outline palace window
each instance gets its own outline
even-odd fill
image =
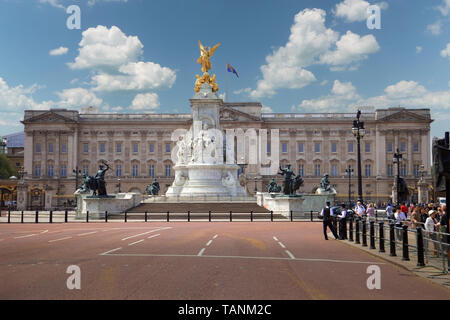
[[[334,164],[333,164],[331,168],[331,175],[334,176],[338,176],[338,165]]]
[[[387,167],[387,175],[389,176],[393,176],[393,166],[392,164],[388,164]]]
[[[119,163],[117,166],[116,164],[116,175],[117,177],[121,177],[122,175],[122,167]]]
[[[269,141],[267,144],[267,153],[271,153],[271,144]]]
[[[89,170],[89,166],[87,165],[83,165],[82,171],[84,175],[88,175]]]
[[[165,175],[168,177],[172,176],[171,175],[171,165],[165,165]]]
[[[53,153],[54,152],[53,143],[49,143],[48,147],[48,151],[49,153]]]
[[[282,143],[282,153],[287,153],[287,148],[288,150],[287,144],[288,143]]]
[[[400,175],[402,176],[406,176],[407,174],[407,172],[406,165],[404,164],[400,166]]]
[[[133,146],[133,153],[138,153],[138,143],[134,143]]]
[[[54,175],[54,166],[52,165],[48,165],[48,175],[49,177],[53,177]]]
[[[298,151],[299,153],[303,153],[304,151],[304,147],[303,143],[298,143]]]
[[[371,144],[367,142],[366,144],[365,142],[365,152],[367,153],[371,152]]]
[[[370,177],[371,175],[371,164],[366,164],[365,167],[365,175],[366,177]]]
[[[41,151],[41,147],[40,143],[37,143],[36,146],[36,153],[40,153]]]
[[[105,143],[100,143],[99,148],[100,153],[105,153]]]
[[[416,140],[413,144],[413,151],[415,152],[419,152],[419,144]]]
[[[121,153],[122,149],[121,146],[122,148],[122,144],[121,143],[117,143],[116,146],[116,153]]]
[[[165,146],[165,151],[166,153],[170,153],[171,151],[171,144],[170,143],[166,143]]]
[[[349,153],[353,153],[354,151],[354,146],[353,142],[349,142],[348,145],[348,151]]]
[[[84,153],[88,153],[89,149],[89,144],[88,143],[84,143],[83,146],[83,151]]]
[[[315,164],[314,166],[314,170],[315,176],[319,176],[321,175],[320,170],[321,172],[320,168],[320,164]]]
[[[320,153],[321,144],[319,143],[315,143],[315,151],[316,153]]]
[[[392,142],[387,142],[387,152],[393,152],[393,146]]]
[[[400,145],[400,152],[405,152],[406,150],[406,143],[405,142],[401,142]]]
[[[138,164],[137,166],[136,164],[132,166],[132,175],[133,177],[137,177],[138,175]]]
[[[41,176],[41,167],[40,165],[36,165],[35,168],[35,176]]]
[[[331,142],[331,151],[332,153],[336,153],[337,151],[337,143],[333,142],[332,144]]]
[[[150,177],[154,177],[155,175],[155,167],[152,163],[150,166],[149,164],[149,175]]]
[[[63,143],[61,146],[61,153],[67,153],[67,144]]]
[[[154,145],[155,144],[151,143],[149,145],[149,152],[152,153],[154,152]]]
[[[61,165],[60,172],[60,176],[62,177],[66,177],[67,175],[66,165]]]
[[[304,176],[304,165],[302,164],[301,163],[298,167],[298,175],[303,176]]]
[[[420,173],[419,174],[420,165],[415,164],[413,167],[414,172],[414,176],[417,177],[418,177]]]

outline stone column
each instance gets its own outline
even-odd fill
[[[376,175],[377,177],[386,175],[386,138],[385,131],[382,131],[377,128],[376,131],[376,139],[374,149],[373,151],[376,155]]]
[[[17,188],[17,210],[22,211],[23,211],[27,210],[28,196],[28,186],[26,182],[22,182],[22,181],[18,183]]]
[[[34,131],[25,131],[24,152],[24,169],[26,173],[26,177],[31,177],[33,176],[33,172],[34,142]]]
[[[429,199],[428,184],[422,179],[420,179],[418,183],[418,202],[421,203],[429,203]]]
[[[48,177],[47,164],[47,152],[48,154],[47,148],[48,150],[47,141],[47,137],[48,133],[49,132],[45,131],[43,133],[43,142],[41,148],[41,175],[45,177]]]
[[[157,133],[156,146],[156,157],[155,176],[164,176],[165,174],[164,170],[163,157],[163,134],[164,134],[163,130],[159,130],[155,133]]]
[[[408,176],[412,176],[414,174],[413,171],[413,148],[412,137],[412,133],[413,132],[409,131],[407,133],[407,140],[408,138],[407,147],[407,151],[408,159],[407,157],[408,163],[407,170]]]
[[[51,187],[48,187],[45,191],[45,210],[52,210],[52,201],[55,194],[55,190]]]
[[[144,177],[148,175],[148,170],[146,161],[147,147],[147,137],[148,131],[146,130],[141,130],[140,132],[141,136],[139,148],[140,168],[140,176]]]
[[[76,131],[70,131],[68,136],[67,151],[67,155],[68,163],[67,172],[68,176],[72,174],[76,166],[74,163],[74,153],[76,153],[76,151],[74,148],[74,132]]]
[[[55,132],[56,139],[55,146],[54,152],[55,150],[55,157],[54,174],[56,178],[59,178],[60,176],[60,166],[61,168],[60,159],[60,140],[61,130],[60,132],[59,130]]]

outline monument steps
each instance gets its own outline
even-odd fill
[[[189,210],[192,213],[208,213],[210,210],[214,213],[225,213],[229,214],[230,210],[234,213],[249,213],[252,211],[255,213],[270,213],[270,211],[263,207],[258,206],[256,203],[236,202],[200,202],[196,203],[143,203],[138,206],[128,210],[128,213],[143,213],[146,211],[156,213],[165,213],[168,211],[172,213],[187,213]]]

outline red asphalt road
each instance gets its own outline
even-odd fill
[[[93,223],[0,225],[0,299],[225,299],[441,299],[450,299],[449,290],[362,251],[335,240],[323,241],[322,223],[256,222],[172,222],[168,223]],[[66,284],[69,275],[65,272],[70,264],[81,267],[81,290],[68,290]],[[368,290],[366,283],[368,278],[367,269],[369,265],[378,265],[381,270],[381,290]]]

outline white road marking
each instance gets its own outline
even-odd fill
[[[283,243],[279,242],[278,243],[282,248],[286,248],[286,247]]]
[[[73,237],[65,237],[63,238],[51,240],[47,241],[49,242],[53,242],[60,241],[72,238]]]
[[[116,248],[100,254],[101,255],[106,255],[112,252],[122,249],[122,247],[118,247],[120,248]]]
[[[202,256],[204,251],[205,251],[205,248],[202,248],[198,254],[198,256]]]
[[[280,241],[276,238],[278,237],[273,236],[273,239],[276,241]]]
[[[161,234],[158,234],[150,236],[147,238],[150,239],[158,236]]]
[[[142,240],[139,240],[135,242],[128,244],[130,246],[141,242],[145,240],[144,239],[140,239]]]
[[[46,233],[50,230],[43,230],[45,231],[41,232],[41,234]]]
[[[16,239],[24,238],[34,236],[37,234],[32,234],[28,235],[15,237],[13,238]]]
[[[292,261],[315,262],[325,262],[338,263],[361,264],[372,264],[383,265],[387,263],[383,263],[372,261],[356,261],[340,260],[313,258],[301,258],[273,257],[251,256],[225,256],[207,255],[203,255],[204,247],[198,255],[169,254],[119,254],[112,254],[108,256],[119,256],[148,257],[184,257],[193,258],[197,257],[206,258],[215,258],[238,259],[249,259],[272,260],[287,260]],[[106,254],[101,255],[107,255]],[[199,254],[202,253],[202,255]]]
[[[163,230],[171,227],[167,227],[165,228],[160,228],[146,232],[135,235],[130,236],[122,239],[122,241],[137,237],[143,235],[158,231]]]
[[[217,233],[213,238],[214,239],[216,239],[218,237]]]
[[[206,245],[207,246],[209,246],[212,242],[214,240],[209,240]]]
[[[99,231],[93,231],[91,232],[84,233],[82,234],[78,234],[78,236],[82,236],[96,233]]]
[[[285,250],[285,252],[289,255],[291,259],[295,259],[294,255],[288,250]]]

